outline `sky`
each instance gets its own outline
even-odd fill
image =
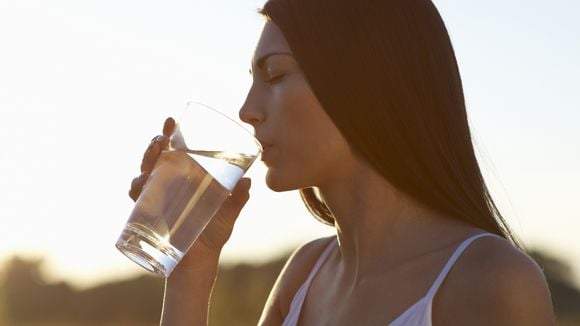
[[[163,120],[181,109],[188,100],[199,100],[235,118],[252,82],[248,69],[264,20],[255,12],[265,1],[251,0],[202,1],[70,0],[22,0],[0,2],[0,203],[0,264],[15,255],[42,258],[49,280],[66,280],[81,288],[110,280],[131,277],[143,271],[125,257],[113,246],[134,204],[127,195],[131,180],[139,174],[140,159],[151,138],[161,132]],[[459,63],[476,150],[488,185],[507,219],[527,246],[541,248],[573,265],[580,281],[580,171],[580,94],[577,89],[580,84],[580,2],[573,0],[535,1],[512,0],[466,1],[439,0],[435,2],[449,30]],[[286,253],[309,240],[334,233],[310,216],[296,192],[274,193],[263,182],[266,169],[259,161],[247,173],[254,180],[250,198],[222,255],[222,263],[259,263]]]

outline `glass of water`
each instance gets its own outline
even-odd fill
[[[116,243],[116,247],[130,259],[147,270],[163,277],[167,277],[199,236],[238,182],[261,152],[261,145],[244,127],[225,115],[205,105],[189,101],[183,113],[176,118],[176,126],[167,149],[162,151]]]

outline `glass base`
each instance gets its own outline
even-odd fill
[[[127,224],[124,229],[115,246],[127,257],[148,271],[163,277],[168,277],[174,268],[183,256],[181,252],[166,242],[161,240],[160,237],[147,227],[140,224]]]

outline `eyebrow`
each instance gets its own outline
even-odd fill
[[[259,58],[256,62],[256,67],[260,69],[263,69],[263,66],[266,60],[270,57],[274,55],[280,55],[293,56],[292,53],[286,52],[272,52],[265,54],[260,57]],[[249,69],[250,74],[252,74],[252,68]],[[250,63],[250,67],[251,67],[252,67],[252,63]]]

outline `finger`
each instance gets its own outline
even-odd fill
[[[170,140],[171,139],[167,136],[163,135],[158,135],[154,137],[153,137],[149,146],[150,146],[155,143],[158,143],[161,149],[165,149],[168,147]]]
[[[231,196],[232,197],[239,199],[244,199],[245,197],[244,203],[249,197],[249,190],[251,186],[251,179],[249,178],[241,178],[238,182],[236,186],[233,190]]]
[[[142,160],[140,168],[141,172],[150,172],[155,164],[157,160],[160,153],[160,150],[159,143],[155,142],[153,142],[149,147],[145,153]]]
[[[208,228],[200,236],[199,240],[205,243],[208,247],[220,250],[231,235],[234,224],[241,210],[249,198],[250,179],[244,178],[239,181],[237,186],[215,215],[211,222],[211,234],[214,236],[207,235]]]
[[[165,120],[163,128],[163,135],[168,137],[174,132],[175,126],[175,120],[172,118],[170,117]]]
[[[249,199],[249,190],[251,186],[251,179],[247,178],[242,178],[238,183],[232,192],[232,193],[226,200],[216,215],[218,215],[220,219],[225,219],[229,224],[233,224],[233,223],[237,218],[241,210]]]
[[[129,195],[132,200],[135,201],[137,200],[148,178],[149,174],[149,173],[144,172],[139,176],[135,178],[132,180],[131,187],[129,191]]]
[[[161,150],[163,150],[167,149],[170,142],[170,138],[167,136],[160,136],[159,142],[158,143],[160,147]]]

